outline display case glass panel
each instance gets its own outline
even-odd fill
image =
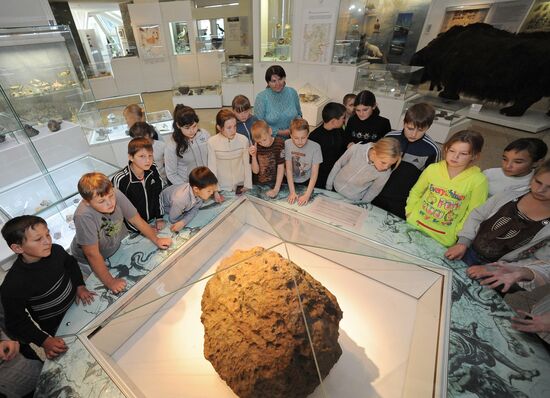
[[[191,48],[190,43],[188,26],[187,22],[171,22],[169,25],[172,42],[172,49],[173,55],[182,55],[191,53]]]
[[[293,0],[261,0],[260,7],[260,53],[261,61],[290,62],[292,54],[292,26],[291,15],[293,4]]]
[[[221,261],[236,250],[247,250],[259,246],[275,252],[298,265],[334,294],[344,315],[339,324],[339,344],[344,352],[310,397],[403,396],[439,396],[445,387],[447,353],[447,322],[450,305],[451,272],[422,259],[405,254],[345,231],[255,198],[245,198],[229,208],[190,242],[143,279],[121,300],[112,305],[109,311],[79,333],[79,337],[105,370],[127,394],[146,397],[175,396],[185,390],[185,397],[231,397],[236,396],[205,358],[203,353],[204,329],[201,320],[201,298],[206,285],[215,275],[231,281],[233,269],[251,267],[254,256],[219,268]],[[303,302],[297,299],[297,306],[288,303],[281,322],[295,322],[306,327],[310,337],[316,323],[310,318]],[[255,299],[236,304],[248,308],[259,318],[267,308],[259,306]],[[317,368],[314,343],[309,339],[309,365]],[[240,334],[239,330],[231,329],[223,333]],[[302,296],[300,290],[296,289],[290,295]],[[300,271],[296,271],[293,280],[301,277]],[[238,289],[236,282],[226,289]],[[267,397],[271,391],[262,391]],[[220,321],[221,329],[226,322]]]
[[[222,70],[222,83],[229,83],[238,82],[253,83],[253,64],[251,59],[250,62],[239,60],[229,60],[231,61],[222,62],[221,66]]]
[[[357,68],[354,91],[357,92],[364,90],[368,90],[372,92],[377,96],[381,96],[399,99],[406,99],[411,97],[417,93],[418,89],[417,87],[421,80],[424,67],[395,64],[365,64]]]
[[[462,115],[460,111],[470,107],[470,103],[460,100],[452,101],[432,95],[420,95],[422,96],[415,97],[406,103],[406,108],[418,103],[430,103],[436,110],[434,122],[440,124],[447,126],[452,126],[466,119],[466,117]]]
[[[378,15],[378,0],[361,1],[351,0],[342,0],[340,6],[332,62],[339,64],[356,64],[364,61],[368,61],[372,63],[378,62],[382,62],[383,55],[378,45],[377,37],[380,33],[381,26],[380,21],[380,15]]]
[[[60,26],[51,27],[17,28],[10,29],[6,28],[0,30],[0,84],[8,95],[13,106],[23,123],[33,126],[47,124],[49,120],[57,120],[76,121],[76,113],[83,103],[94,99],[91,91],[73,39],[68,28]]]
[[[163,111],[151,112],[146,114],[146,121],[150,124],[156,129],[159,134],[167,134],[172,132],[173,122],[172,114],[167,110],[161,110]]]
[[[82,105],[77,115],[78,120],[87,137],[89,144],[92,145],[113,141],[122,140],[129,137],[129,130],[123,113],[125,108],[129,105],[136,104],[145,112],[145,108],[140,94],[116,97],[87,102]]]
[[[196,39],[196,46],[197,52],[207,52],[223,50],[224,48],[223,44],[224,40],[224,18],[220,18],[216,19],[197,20],[197,27],[198,35]]]
[[[192,86],[182,85],[174,89],[174,96],[200,96],[217,95],[221,95],[221,89],[220,85],[212,85],[196,86]]]
[[[96,171],[104,174],[110,176],[119,170],[115,166],[92,157],[88,156],[49,171],[43,175],[25,181],[7,190],[0,192],[0,210],[11,218],[26,214],[34,214],[54,205],[64,201],[77,194],[77,183],[81,176],[86,173]]]

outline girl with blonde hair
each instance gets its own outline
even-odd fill
[[[393,138],[383,138],[374,143],[360,144],[356,144],[350,147],[334,165],[327,179],[326,189],[330,190],[334,189],[348,199],[356,201],[370,202],[379,194],[387,181],[393,169],[397,167],[401,160],[401,150],[399,141]]]

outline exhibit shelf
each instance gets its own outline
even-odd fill
[[[519,130],[534,133],[538,133],[544,130],[550,129],[550,117],[542,111],[532,109],[528,109],[522,116],[516,117],[512,117],[503,115],[498,111],[505,105],[498,105],[500,106],[486,104],[481,107],[481,110],[477,111],[474,104],[473,106],[462,109],[458,113],[468,118]]]
[[[99,294],[92,305],[85,307],[72,305],[57,332],[68,344],[69,350],[54,361],[46,361],[36,393],[40,396],[53,396],[61,390],[88,397],[159,396],[175,387],[181,396],[206,396],[201,385],[216,396],[234,396],[205,360],[201,348],[202,330],[197,324],[197,305],[203,285],[220,257],[237,247],[258,244],[258,235],[263,244],[276,250],[282,239],[291,259],[335,291],[344,311],[339,342],[344,348],[344,355],[323,382],[324,395],[318,389],[311,396],[407,396],[407,392],[416,391],[410,396],[457,397],[467,392],[473,396],[487,396],[497,390],[512,396],[543,396],[550,388],[550,381],[541,376],[550,372],[550,355],[543,346],[528,335],[507,329],[511,311],[499,295],[467,277],[465,263],[444,259],[445,248],[401,220],[369,204],[349,203],[335,193],[316,189],[308,206],[289,205],[286,199],[289,191],[284,186],[276,199],[267,201],[264,188],[255,187],[244,197],[236,198],[229,192],[223,204],[207,202],[189,226],[173,236],[173,246],[162,252],[143,236],[130,236],[123,241],[121,247],[109,260],[110,271],[116,275],[125,275],[129,288],[121,295],[109,294],[93,274],[87,281],[87,287]],[[406,293],[410,304],[420,297],[429,296],[436,300],[404,316],[397,315],[399,298],[380,299],[381,295]],[[340,265],[348,257],[355,260],[372,257],[381,263],[399,264],[393,273],[375,264],[352,262],[348,270],[327,262],[337,258]],[[359,287],[358,295],[368,294],[370,290],[360,286],[364,277],[371,288],[386,291],[355,305],[345,290]],[[430,339],[414,332],[414,325],[424,325],[435,320],[440,332]],[[413,338],[412,344],[399,361],[401,368],[384,351],[406,346]],[[395,322],[405,322],[414,313],[428,316],[406,326],[400,325],[385,333],[383,328]],[[185,387],[163,382],[169,372],[187,380]],[[139,343],[156,343],[150,362]],[[349,270],[355,272],[352,283],[346,283],[343,290],[338,287]],[[186,358],[179,372],[162,366]],[[400,332],[410,335],[401,341],[397,334],[388,345],[380,341]],[[354,330],[353,322],[364,317],[370,323]],[[323,256],[322,262],[306,261],[304,255]],[[366,239],[377,252],[356,244]],[[424,354],[410,366],[416,350]],[[418,377],[430,373],[431,384]],[[449,300],[451,310],[446,312],[445,300]],[[420,327],[420,331],[430,333],[431,328]],[[435,295],[428,287],[438,285]],[[359,394],[353,395],[357,386],[363,388]],[[171,358],[157,356],[168,351]],[[435,318],[428,314],[440,308]],[[356,316],[355,311],[364,311],[364,315]],[[336,272],[331,278],[322,274]],[[167,226],[162,233],[170,234]]]

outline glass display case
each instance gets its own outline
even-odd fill
[[[252,59],[247,60],[232,60],[226,61],[221,63],[222,77],[222,83],[231,83],[238,82],[253,83],[253,66]]]
[[[185,397],[235,397],[234,393],[204,356],[205,329],[201,322],[203,293],[206,285],[214,279],[225,281],[225,295],[238,296],[237,302],[228,303],[235,312],[235,319],[220,318],[219,327],[221,336],[240,336],[245,325],[254,325],[252,319],[273,318],[273,327],[253,329],[252,340],[251,348],[242,352],[243,360],[266,361],[284,358],[285,345],[280,344],[295,326],[306,331],[301,336],[305,344],[299,355],[289,353],[289,357],[301,363],[304,369],[319,369],[319,335],[326,325],[319,322],[311,310],[313,305],[304,294],[304,273],[308,273],[333,294],[344,315],[337,326],[342,354],[324,379],[316,378],[317,387],[309,397],[349,397],[440,396],[445,389],[448,348],[448,320],[450,308],[451,271],[422,259],[392,249],[325,223],[262,200],[246,197],[236,203],[162,264],[146,276],[128,293],[109,308],[109,312],[79,332],[78,338],[126,395],[147,397],[176,396],[185,390]],[[266,251],[299,266],[275,283],[268,282],[280,277],[275,262],[259,288],[262,298],[239,296],[242,275],[252,275],[257,260],[267,261]],[[237,250],[248,250],[257,248],[240,259],[224,260]],[[226,363],[230,371],[237,372],[238,363]],[[289,298],[271,306],[279,295]],[[220,358],[230,356],[226,351],[219,351]],[[269,397],[271,391],[265,389],[262,394]],[[263,340],[264,333],[275,338]]]
[[[470,107],[470,103],[468,102],[459,100],[455,101],[451,101],[438,97],[438,96],[426,94],[413,98],[406,103],[406,109],[411,106],[418,103],[426,103],[430,104],[434,107],[436,112],[434,122],[441,125],[449,126],[453,126],[465,120],[467,118],[461,114],[461,111]]]
[[[261,0],[260,7],[260,61],[265,62],[273,61],[276,62],[290,62],[292,54],[292,24],[291,17],[294,0]]]
[[[212,85],[193,86],[185,85],[178,85],[173,91],[173,105],[183,104],[195,108],[217,108],[222,106],[222,97],[221,86],[217,83]]]
[[[63,26],[51,26],[53,27],[9,28],[0,29],[0,84],[8,95],[15,110],[24,124],[46,126],[49,120],[63,120],[75,122],[77,112],[83,103],[94,99],[91,91],[74,42],[69,29]]]
[[[196,39],[196,48],[197,52],[207,52],[224,50],[224,18],[213,19],[197,20],[197,29],[198,35]]]
[[[308,83],[307,84],[298,90],[298,91],[303,118],[307,120],[311,127],[315,127],[321,124],[322,120],[322,110],[327,103],[330,102],[330,98]]]
[[[145,108],[140,94],[134,94],[134,95],[115,97],[87,102],[82,104],[77,114],[77,118],[87,138],[90,145],[94,145],[109,142],[127,139],[129,138],[129,130],[124,117],[123,112],[128,105],[135,104],[139,105],[145,113]]]
[[[378,0],[361,1],[351,0],[342,0],[340,5],[332,62],[338,64],[356,64],[364,61],[368,61],[372,63],[378,62],[382,62],[384,55],[380,49],[380,40],[379,36],[381,27],[380,20],[381,16],[378,13]]]
[[[394,64],[364,64],[357,68],[354,90],[356,92],[363,90],[368,90],[373,92],[377,96],[399,99],[407,99],[417,94],[418,89],[417,87],[420,82],[423,72],[423,67]]]
[[[188,23],[186,22],[169,22],[170,33],[172,44],[172,51],[173,55],[182,55],[191,53],[191,49],[189,36]]]
[[[150,124],[156,129],[158,133],[162,135],[166,134],[170,134],[173,130],[173,118],[171,113],[167,110],[161,110],[163,111],[151,112],[146,114],[146,121]]]

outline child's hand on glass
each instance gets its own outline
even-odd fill
[[[68,348],[65,343],[63,339],[55,337],[48,336],[42,344],[42,348],[43,347],[47,358],[52,359],[63,353],[67,351]]]
[[[294,204],[298,198],[298,196],[295,192],[291,192],[288,196],[287,200],[289,204]]]
[[[170,246],[172,242],[172,239],[169,237],[157,237],[156,241],[155,242],[156,246],[160,249],[168,249]]]
[[[0,360],[5,361],[9,361],[11,360],[18,354],[20,346],[19,342],[14,340],[2,340],[4,341],[0,341]]]
[[[462,259],[465,253],[466,253],[467,247],[465,244],[459,243],[449,248],[444,254],[445,257],[451,260],[457,260]]]
[[[279,191],[274,189],[273,189],[266,191],[266,195],[271,198],[273,198],[277,197]]]
[[[215,192],[214,195],[214,200],[218,203],[222,203],[225,199],[223,195],[218,192]]]
[[[182,220],[181,220],[171,225],[170,230],[173,232],[178,232],[182,229],[184,228],[185,224],[186,223]]]
[[[121,292],[125,289],[126,285],[126,281],[124,279],[120,278],[112,278],[109,282],[105,284],[106,286],[112,293],[117,294]]]
[[[77,305],[81,303],[85,306],[90,304],[94,301],[94,297],[96,293],[92,291],[90,291],[83,285],[77,287],[75,300]]]
[[[165,224],[164,220],[162,219],[157,219],[155,222],[156,231],[159,232],[164,228]]]
[[[306,192],[298,198],[298,205],[301,206],[305,205],[309,202],[310,196],[310,194]]]

